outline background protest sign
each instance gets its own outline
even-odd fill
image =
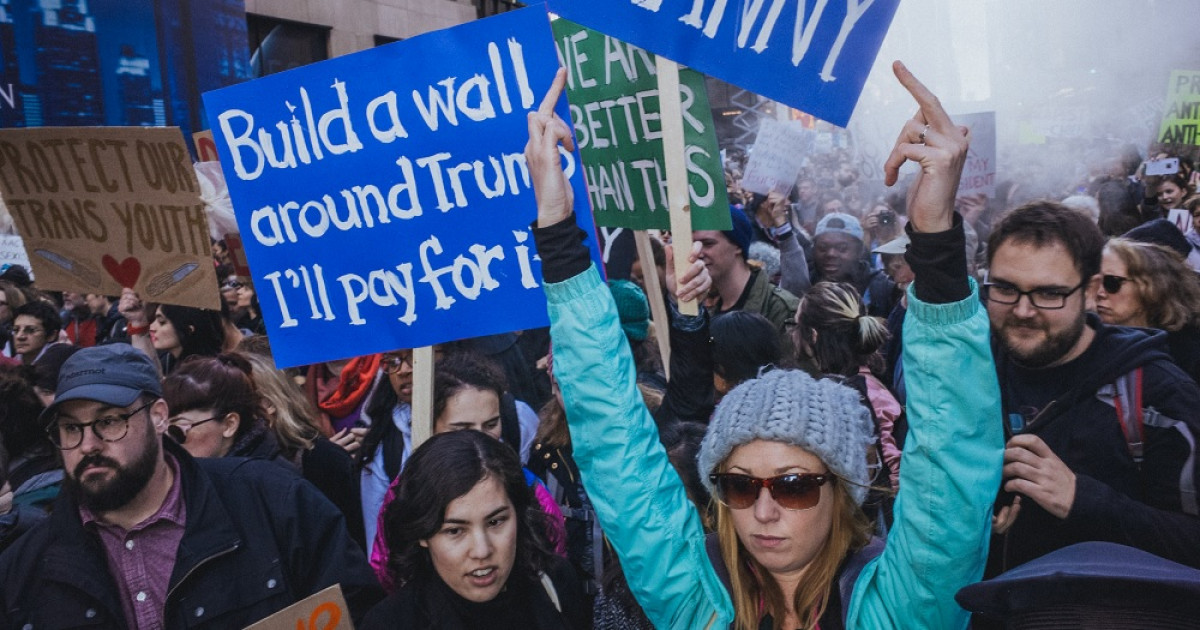
[[[43,289],[119,295],[123,287],[133,288],[147,301],[213,309],[220,308],[204,204],[200,200],[191,160],[178,128],[132,127],[47,127],[0,130],[0,189]]]
[[[522,152],[528,137],[527,112],[537,107],[559,66],[545,9],[531,7],[274,75],[204,95],[206,105],[277,364],[291,366],[547,325],[547,317],[530,224],[536,217],[536,203]],[[573,183],[577,222],[589,233],[595,261],[600,264],[578,154],[564,152],[564,164]],[[569,118],[566,98],[557,105],[560,117]]]
[[[802,127],[799,122],[785,122],[770,118],[763,118],[748,160],[742,180],[742,187],[748,191],[765,195],[775,191],[786,196],[792,189],[814,141],[815,133]]]
[[[559,56],[568,72],[568,89],[572,118],[597,225],[638,229],[670,229],[659,100],[654,56],[636,47],[562,18],[552,23]],[[681,68],[680,75],[689,188],[693,228],[700,230],[729,230],[731,223],[722,165],[703,75]]]
[[[0,235],[0,273],[12,266],[22,266],[28,271],[32,270],[29,259],[22,240],[19,235],[9,235]]]
[[[1200,145],[1200,136],[1197,132],[1200,128],[1200,70],[1173,70],[1169,79],[1165,109],[1157,140],[1160,144]]]
[[[970,129],[970,147],[959,185],[957,196],[962,197],[983,194],[990,199],[995,197],[996,163],[996,131],[995,112],[981,112],[955,116],[955,122]]]
[[[847,124],[900,0],[850,0],[834,2],[819,0],[810,8],[809,2],[777,0],[608,0],[600,11],[593,0],[549,0],[550,9],[557,14],[710,75],[781,102],[843,127]]]

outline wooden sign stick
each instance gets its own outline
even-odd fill
[[[674,271],[678,279],[691,266],[688,261],[692,247],[692,228],[689,191],[685,159],[685,145],[679,82],[678,64],[656,55],[656,68],[660,106],[660,116],[668,194],[668,199],[674,259]],[[695,299],[677,304],[680,314],[697,315],[698,309]]]
[[[432,435],[433,421],[432,413],[434,390],[434,351],[432,345],[413,349],[413,380],[411,437],[412,441],[411,448],[413,452],[426,440]]]
[[[669,332],[670,326],[656,265],[653,256],[649,234],[643,230],[634,230],[634,236],[637,253],[643,272],[643,279],[653,321],[657,343],[659,348],[665,378],[670,379],[670,355]]]

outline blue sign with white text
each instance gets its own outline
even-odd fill
[[[538,106],[559,65],[546,12],[542,7],[520,10],[270,76],[203,95],[276,361],[281,366],[293,366],[547,325],[547,312],[530,224],[537,217],[536,204],[522,150],[528,138],[526,114]],[[578,153],[564,153],[564,162],[574,188],[577,223],[589,233],[594,260],[600,263]],[[557,105],[558,114],[569,121],[567,99]]]
[[[548,0],[551,10],[570,20],[741,87],[776,100],[843,127],[847,124],[900,0],[672,0]]]

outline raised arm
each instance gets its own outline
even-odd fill
[[[853,592],[847,628],[966,628],[969,616],[953,601],[956,590],[982,577],[990,531],[992,501],[1000,482],[1003,442],[998,389],[990,350],[988,318],[967,275],[962,221],[954,212],[954,199],[969,140],[967,131],[954,125],[935,97],[899,63],[894,64],[895,74],[921,107],[905,125],[885,166],[887,184],[895,184],[901,164],[912,159],[922,168],[910,192],[909,208],[911,245],[907,256],[915,274],[903,336],[910,431],[904,451],[894,523],[884,553],[862,572]]]
[[[561,70],[540,108],[529,115],[530,138],[525,151],[538,203],[538,221],[534,232],[542,262],[554,350],[555,374],[563,394],[576,462],[605,533],[619,557],[632,591],[656,628],[725,628],[733,618],[732,606],[706,555],[702,525],[658,438],[656,428],[637,390],[634,364],[611,295],[590,262],[581,231],[575,226],[570,185],[563,174],[558,145],[572,146],[569,127],[552,113],[566,78]],[[678,295],[685,300],[705,292],[710,282],[702,264],[694,262],[687,275],[680,279]]]

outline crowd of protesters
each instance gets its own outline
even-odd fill
[[[880,182],[863,181],[845,152],[811,155],[789,195],[747,193],[740,186],[743,161],[728,160],[731,230],[695,232],[685,273],[676,277],[672,244],[653,240],[655,270],[636,262],[630,280],[601,280],[576,227],[557,151],[573,142],[568,127],[551,112],[565,81],[562,73],[531,120],[526,158],[539,207],[534,233],[542,263],[551,327],[436,345],[431,426],[414,432],[412,348],[281,371],[275,366],[251,279],[237,275],[224,247],[214,247],[221,311],[143,302],[131,289],[118,296],[40,291],[22,266],[8,267],[0,282],[0,628],[242,628],[332,584],[340,584],[354,620],[361,628],[982,628],[1051,623],[1061,614],[1126,627],[1194,627],[1200,578],[1200,470],[1195,463],[1200,424],[1200,178],[1185,157],[1174,174],[1149,177],[1136,150],[1106,156],[1078,181],[1001,181],[994,198],[955,196],[970,139],[922,84],[897,63],[895,73],[921,109],[901,130]],[[668,318],[654,322],[642,279],[655,272],[661,281]],[[916,176],[899,176],[907,161],[920,165]]]

